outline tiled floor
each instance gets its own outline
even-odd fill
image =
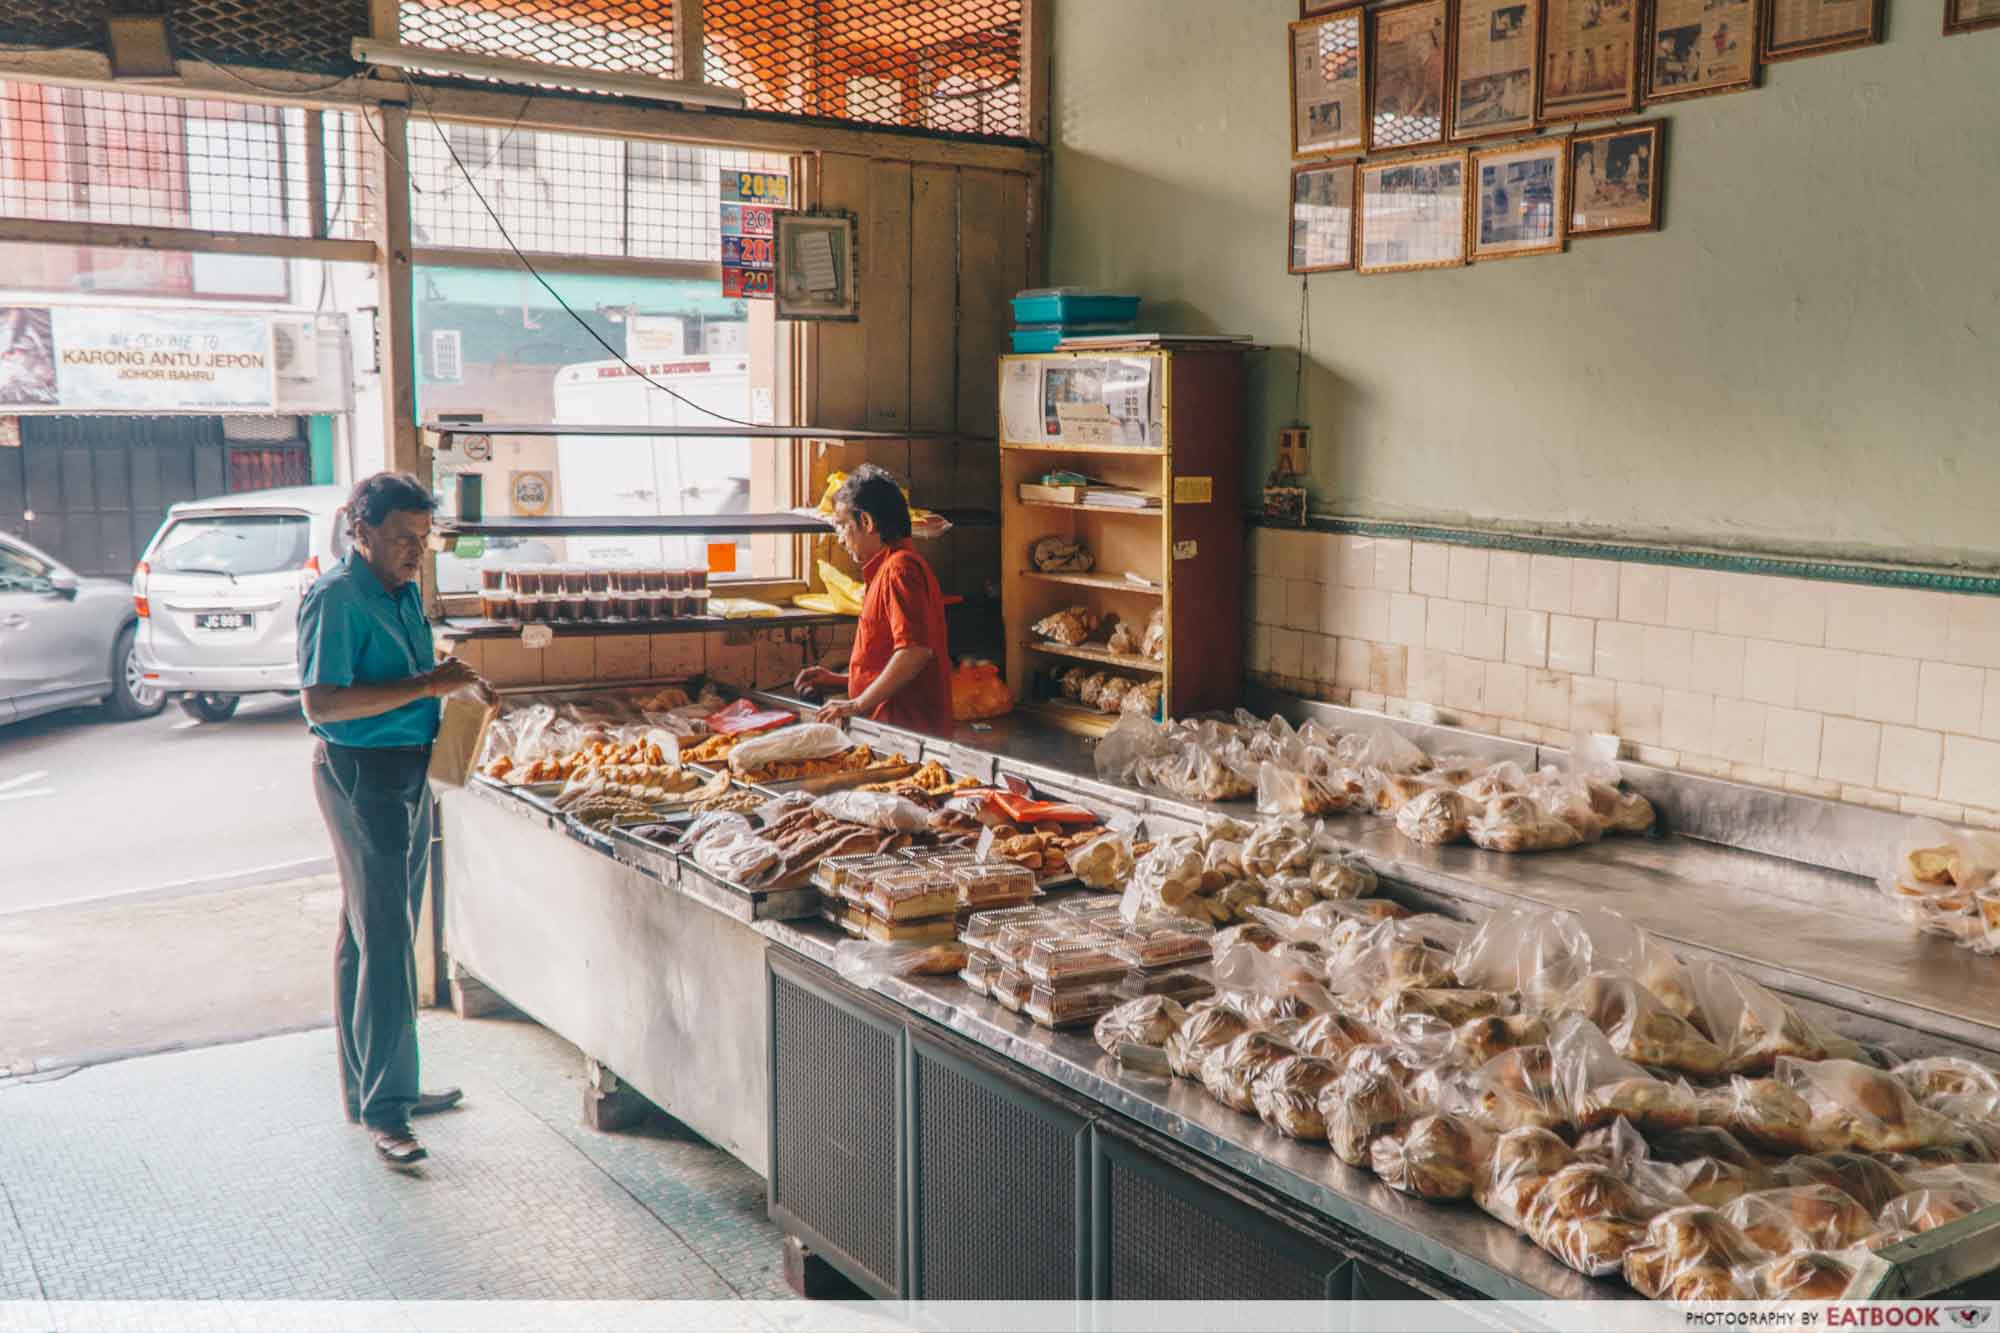
[[[338,1106],[330,1030],[91,1067],[51,1082],[0,1082],[0,1299],[674,1299],[785,1298],[778,1230],[766,1219],[764,1181],[725,1153],[661,1120],[631,1134],[602,1135],[579,1126],[581,1060],[573,1048],[532,1023],[432,1015],[422,1023],[426,1084],[459,1083],[468,1097],[462,1110],[416,1122],[433,1155],[418,1175],[384,1169],[362,1131],[346,1124]]]

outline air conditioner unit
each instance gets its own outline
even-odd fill
[[[454,329],[439,329],[431,332],[431,374],[433,381],[457,383],[463,380],[461,331]]]
[[[320,350],[318,329],[315,319],[309,318],[274,318],[271,323],[274,369],[278,379],[309,382],[320,378]]]

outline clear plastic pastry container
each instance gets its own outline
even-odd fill
[[[1035,981],[1063,985],[1100,980],[1115,981],[1122,978],[1129,965],[1112,951],[1112,940],[1099,933],[1037,939],[1030,944],[1021,966]]]
[[[959,974],[960,979],[976,994],[984,996],[989,994],[990,982],[1000,966],[993,956],[981,950],[973,949],[968,951],[967,963]]]
[[[1023,972],[1010,966],[999,966],[989,972],[988,995],[1004,1008],[1017,1013],[1026,1005],[1034,989],[1034,982]]]
[[[1035,874],[1027,868],[1005,863],[986,863],[960,866],[950,872],[960,906],[977,910],[1029,903],[1037,893]]]
[[[1150,970],[1135,968],[1127,972],[1118,989],[1125,1000],[1151,995],[1165,996],[1184,1004],[1206,998],[1216,993],[1216,987],[1206,967],[1183,967]]]
[[[1059,919],[1047,909],[1036,906],[1024,906],[989,910],[973,913],[966,922],[960,938],[971,947],[991,951],[1004,928],[1014,925],[1039,922],[1054,923]]]
[[[854,913],[850,910],[851,914],[857,916],[862,924],[861,934],[866,938],[882,942],[909,944],[939,944],[953,941],[956,937],[956,922],[948,916],[934,919],[899,921],[886,921],[870,914]]]
[[[811,883],[827,894],[851,901],[853,897],[852,886],[857,883],[857,877],[876,871],[905,869],[908,865],[897,858],[873,854],[858,854],[825,858],[814,867]]]
[[[1208,961],[1213,957],[1213,926],[1190,922],[1184,925],[1177,923],[1123,925],[1110,933],[1114,942],[1112,952],[1132,968],[1159,968]]]
[[[1058,909],[1063,915],[1087,922],[1114,922],[1119,918],[1121,897],[1116,894],[1093,894],[1068,899],[1060,904]]]
[[[997,957],[1014,966],[1023,965],[1033,945],[1043,940],[1060,940],[1073,938],[1079,931],[1073,923],[1065,922],[1051,916],[1040,919],[1009,924],[1003,927],[988,946]]]
[[[1054,986],[1038,983],[1032,989],[1024,1010],[1032,1020],[1043,1026],[1058,1028],[1090,1023],[1117,1006],[1123,999],[1115,985]]]
[[[934,871],[919,868],[904,867],[868,875],[862,883],[859,901],[870,914],[886,922],[905,922],[953,917],[957,908],[956,888],[949,878]]]

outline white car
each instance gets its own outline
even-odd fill
[[[220,722],[232,716],[244,694],[296,693],[300,690],[295,623],[304,591],[346,554],[349,544],[345,518],[346,488],[328,485],[255,492],[173,505],[136,568],[131,590],[138,617],[136,648],[144,684],[178,699],[184,711],[203,721]]]

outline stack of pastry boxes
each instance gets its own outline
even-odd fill
[[[960,978],[973,990],[1052,1029],[1090,1023],[1124,1000],[1147,994],[1165,994],[1187,1003],[1214,992],[1206,965],[1212,956],[1212,926],[1182,921],[1154,924],[1128,924],[1121,919],[1116,895],[1076,898],[1053,907],[1029,906],[976,913],[963,930],[969,958]]]
[[[1038,893],[1033,871],[1005,860],[981,859],[976,853],[912,847],[893,854],[831,857],[816,865],[812,882],[822,890],[822,915],[849,934],[879,941],[918,944],[942,944],[956,939],[962,920],[982,910],[1027,905]]]

